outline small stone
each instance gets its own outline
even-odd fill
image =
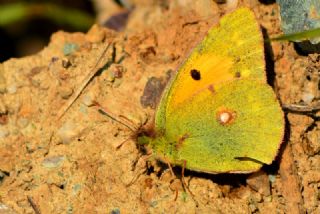
[[[0,112],[0,125],[5,125],[8,123],[9,117],[8,119],[8,114],[1,114]]]
[[[58,75],[59,79],[63,80],[67,80],[70,76],[69,72],[65,69],[61,69],[60,71],[59,69]]]
[[[69,59],[65,58],[63,59],[62,60],[62,65],[64,68],[68,68],[72,65]]]
[[[226,3],[226,10],[228,11],[232,11],[236,9],[238,5],[239,1],[238,3],[238,0],[227,0]]]
[[[19,118],[17,121],[17,126],[18,124],[19,128],[23,128],[27,127],[27,126],[29,123],[29,119],[25,118],[21,117],[23,118]]]
[[[153,179],[149,177],[144,180],[144,184],[145,188],[147,188],[151,189],[153,185]]]
[[[309,156],[313,156],[319,153],[320,151],[320,130],[319,123],[315,128],[309,131],[305,134],[304,140],[302,145],[305,153],[309,155]]]
[[[273,200],[272,195],[264,197],[264,201],[267,202],[272,202],[272,198]]]
[[[17,91],[17,86],[14,84],[12,84],[7,87],[7,92],[10,94],[15,94]]]
[[[120,214],[120,209],[118,208],[113,209],[110,213],[111,214]]]
[[[249,186],[254,190],[265,196],[267,196],[271,195],[271,193],[269,179],[268,175],[263,171],[262,172],[261,170],[257,172],[248,177],[246,181]]]
[[[86,105],[82,104],[80,104],[79,112],[80,112],[85,115],[89,114],[88,113],[88,107]]]
[[[3,171],[0,170],[0,184],[2,180],[6,175]]]
[[[80,48],[79,47],[77,44],[73,43],[65,43],[63,48],[63,52],[65,56],[67,56],[71,54]]]
[[[115,64],[112,64],[108,70],[107,73],[108,71],[107,81],[112,82],[113,82],[117,79],[118,79],[122,78],[124,71],[124,70],[123,66]]]
[[[94,105],[94,95],[89,92],[90,93],[85,94],[82,100],[82,102],[84,105],[89,107],[90,106]]]
[[[88,32],[86,36],[87,40],[90,42],[95,43],[102,42],[105,38],[106,35],[105,34],[104,30],[102,30],[99,26],[95,24],[91,28]]]
[[[73,122],[67,122],[58,130],[57,135],[60,139],[61,139],[62,143],[67,144],[69,143],[75,138],[79,135],[79,131],[76,126]]]
[[[62,97],[60,98],[67,99],[73,94],[73,89],[70,87],[66,86],[62,86],[60,87],[59,88],[59,95]]]
[[[248,188],[240,187],[239,191],[240,189],[240,191],[237,192],[237,196],[242,199],[245,200],[250,200],[248,199],[252,198],[252,191]]]
[[[311,93],[306,92],[302,94],[302,99],[304,103],[309,104],[312,102],[315,97],[315,95]]]
[[[254,213],[259,210],[258,209],[258,208],[256,204],[249,204],[249,207],[251,212],[249,213]]]
[[[75,184],[72,188],[72,194],[75,195],[81,190],[82,186],[81,184]]]
[[[74,213],[72,204],[70,204],[67,206],[67,209],[66,213],[69,214],[73,214]]]
[[[59,59],[60,58],[55,56],[51,58],[51,63],[53,63],[59,60]]]
[[[272,183],[274,183],[276,179],[276,176],[274,175],[270,175],[272,174],[268,175],[269,181]]]
[[[12,209],[6,205],[2,203],[0,203],[0,214],[19,214]]]
[[[0,126],[0,139],[7,138],[5,137],[9,136],[9,131],[4,127]]]
[[[48,168],[55,168],[60,166],[65,159],[65,157],[63,156],[55,156],[47,158],[42,161],[42,166]]]
[[[225,196],[227,196],[231,191],[231,186],[229,185],[224,185],[220,186],[221,193]]]
[[[215,15],[217,15],[218,8],[217,3],[211,0],[194,1],[190,0],[179,0],[177,1],[172,1],[172,4],[177,4],[181,6],[186,10],[188,10],[192,8],[196,13],[200,14],[204,17],[212,17]],[[192,5],[192,7],[189,6]]]
[[[156,207],[158,204],[158,202],[156,201],[151,201],[150,204],[151,207]]]

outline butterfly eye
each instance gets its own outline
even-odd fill
[[[201,78],[200,71],[196,70],[197,69],[193,69],[190,71],[191,77],[195,80],[200,80]]]

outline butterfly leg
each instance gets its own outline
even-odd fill
[[[146,163],[147,159],[149,159],[154,154],[148,154],[146,155],[142,155],[138,156],[136,160],[135,160],[133,164],[133,169],[131,170],[136,171],[137,166],[141,164],[138,163]],[[126,186],[128,187],[130,186],[139,179],[139,177],[147,171],[147,169],[145,165],[141,167],[142,169],[141,171],[136,174],[133,178]]]
[[[189,187],[186,182],[185,179],[184,172],[185,174],[186,162],[187,164],[186,160],[183,160],[183,165],[181,175],[181,179],[184,189],[187,190],[196,204],[197,208],[199,205],[199,204],[197,200],[195,199],[195,195],[193,194],[189,188]]]
[[[181,174],[181,178],[184,189],[188,191],[193,198],[194,196],[194,195],[189,188],[185,180],[185,176],[184,176],[186,165],[186,160],[183,160],[183,165]]]
[[[175,175],[173,171],[172,167],[169,161],[166,161],[167,164],[170,172],[173,177],[175,177]]]

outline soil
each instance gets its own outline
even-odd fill
[[[53,34],[49,45],[37,54],[19,59],[10,59],[0,65],[0,213],[189,213],[320,213],[320,114],[311,106],[316,106],[320,98],[319,82],[320,55],[316,53],[301,53],[292,42],[273,42],[266,45],[266,54],[268,81],[272,85],[284,108],[286,119],[286,135],[277,158],[272,165],[264,167],[259,172],[250,174],[223,174],[215,175],[185,171],[185,179],[192,194],[184,191],[180,179],[181,167],[172,168],[178,178],[171,176],[165,165],[143,155],[132,136],[131,127],[151,122],[159,95],[170,73],[174,72],[189,51],[206,33],[209,28],[218,22],[220,16],[235,8],[232,4],[218,4],[211,0],[195,1],[136,1],[135,9],[131,12],[126,27],[120,32],[94,25],[87,34],[59,32]],[[250,7],[255,13],[265,35],[269,37],[281,34],[278,7],[275,3],[244,0],[238,4]],[[131,123],[129,128],[101,113],[98,109],[98,104],[117,118],[121,114]],[[286,107],[301,103],[308,107],[308,111],[291,111]],[[105,49],[105,54],[99,59]]]

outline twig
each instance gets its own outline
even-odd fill
[[[312,105],[300,104],[282,104],[282,108],[285,110],[293,112],[302,113],[309,113],[313,112],[320,111],[320,103],[316,103]]]
[[[41,213],[38,207],[33,200],[31,196],[27,196],[27,199],[33,210],[34,210],[35,214],[41,214]]]
[[[94,67],[92,69],[88,74],[76,91],[59,112],[58,115],[58,120],[60,120],[73,104],[76,101],[83,91],[87,86],[91,80],[92,80],[99,70],[98,68],[97,68],[100,63],[105,55],[111,44],[111,43],[112,42],[108,43],[106,47],[103,51],[96,63]]]

